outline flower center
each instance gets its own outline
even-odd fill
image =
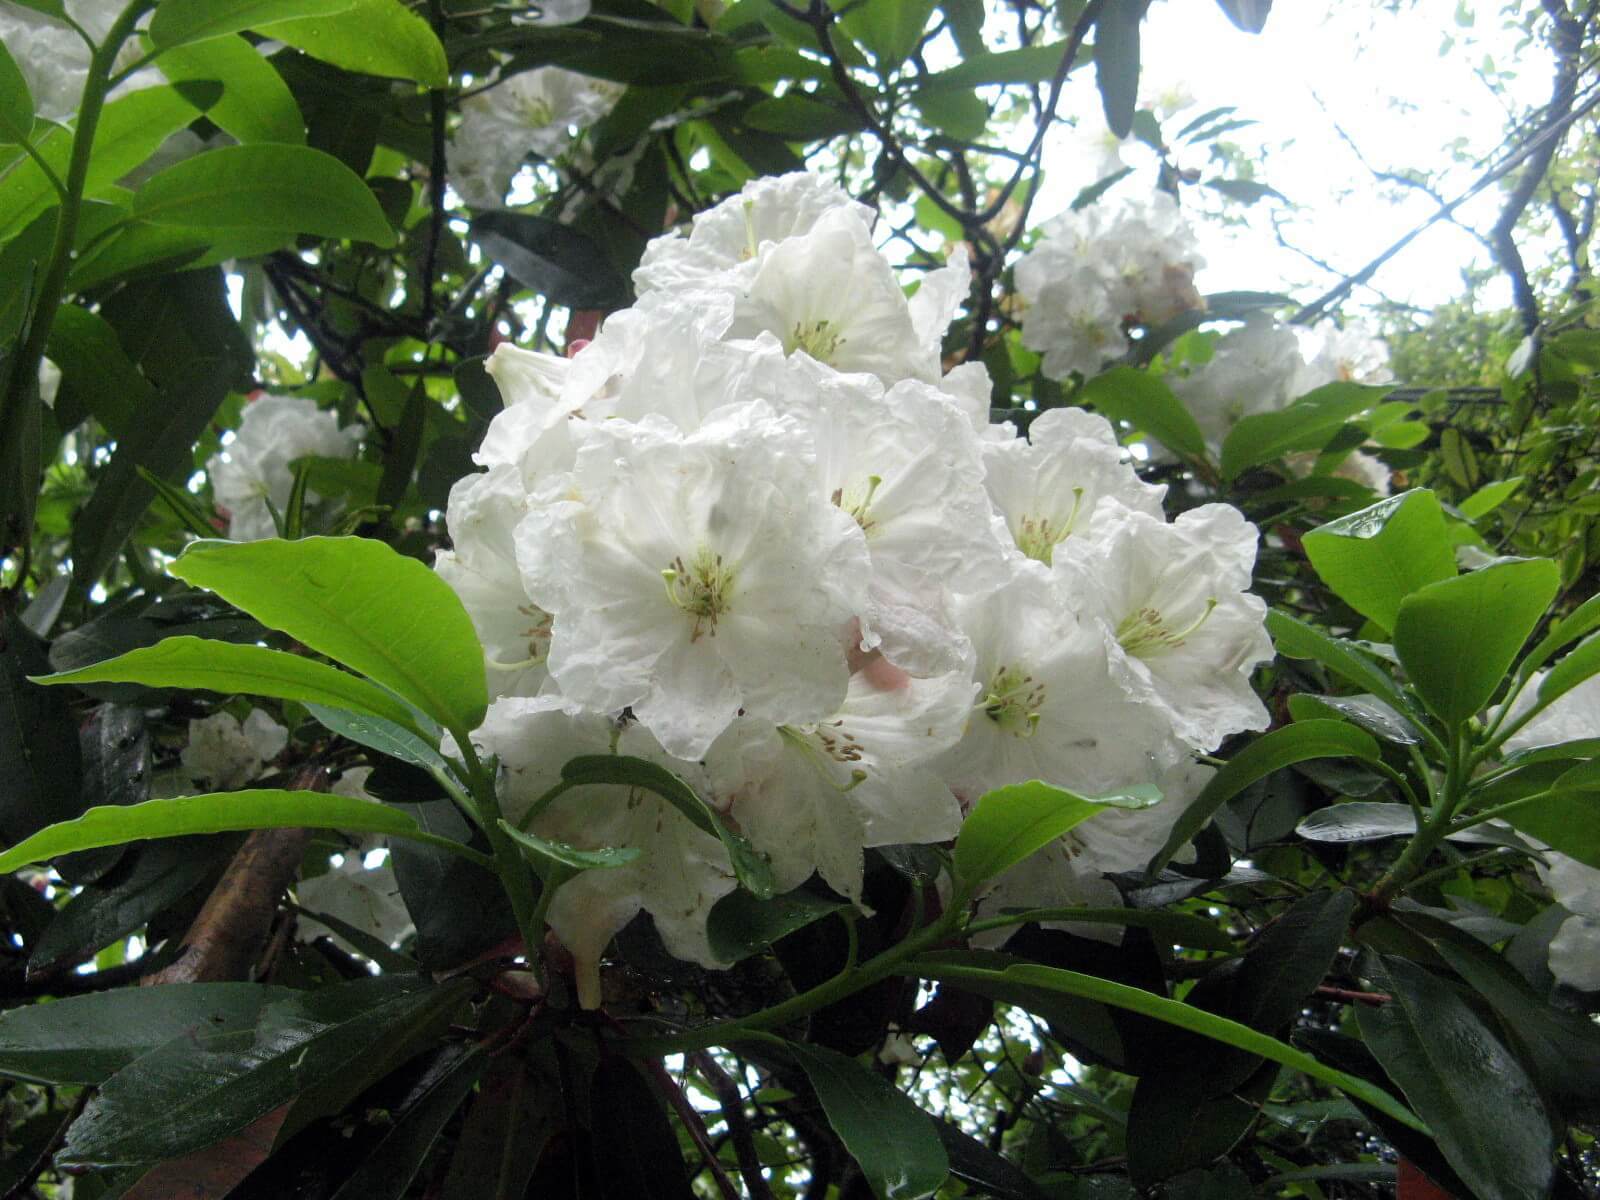
[[[1046,687],[1019,667],[1001,667],[995,674],[981,703],[984,713],[1004,731],[1018,737],[1029,737],[1035,732],[1040,720],[1040,713],[1046,698]]]
[[[516,611],[529,619],[530,623],[523,633],[528,641],[528,657],[520,661],[507,661],[486,657],[486,663],[492,669],[510,671],[537,665],[547,660],[552,631],[553,617],[535,605],[518,605]]]
[[[814,321],[797,323],[785,343],[785,354],[791,354],[798,350],[803,350],[819,362],[830,363],[844,339],[841,334],[832,328],[832,323],[825,318]]]
[[[526,98],[521,107],[521,114],[523,121],[528,127],[536,129],[546,127],[554,121],[555,115],[552,105],[545,98]]]
[[[696,641],[708,629],[714,635],[718,618],[730,606],[733,584],[733,572],[724,566],[721,555],[702,547],[696,554],[691,564],[686,566],[681,556],[661,572],[668,599],[674,606],[693,617],[692,641]]]
[[[1065,520],[1057,521],[1048,516],[1025,515],[1014,532],[1016,542],[1020,550],[1028,557],[1048,565],[1052,562],[1054,547],[1072,534],[1081,510],[1084,490],[1081,486],[1073,489],[1074,503]]]
[[[1173,630],[1158,610],[1151,607],[1143,607],[1129,614],[1119,625],[1116,631],[1118,642],[1127,653],[1139,657],[1145,657],[1181,647],[1185,639],[1203,625],[1217,605],[1216,598],[1208,598],[1204,610],[1193,622],[1181,629]]]
[[[857,765],[863,758],[862,747],[849,732],[843,729],[841,720],[806,728],[786,725],[778,726],[778,733],[783,739],[803,752],[827,784],[842,794],[847,793],[866,780],[867,772]],[[849,781],[841,784],[836,778],[831,768],[835,764],[849,769]]]
[[[746,235],[746,245],[741,252],[741,261],[748,261],[755,258],[759,249],[753,216],[754,202],[748,199],[743,202],[742,209]]]
[[[835,490],[831,497],[832,503],[842,509],[853,518],[864,532],[870,531],[876,522],[868,512],[876,492],[882,482],[881,476],[869,475],[864,489],[852,488],[848,490],[842,487]]]

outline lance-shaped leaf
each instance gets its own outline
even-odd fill
[[[1106,807],[1147,808],[1161,801],[1161,793],[1153,787],[1132,787],[1119,794],[1090,798],[1037,780],[993,790],[982,796],[962,826],[955,843],[953,861],[958,877],[971,888],[1006,871]]]
[[[542,876],[548,877],[550,871],[580,871],[592,869],[606,869],[622,867],[638,858],[641,852],[638,847],[607,847],[591,850],[581,849],[562,842],[546,839],[519,829],[509,822],[502,820],[498,824],[517,844]]]
[[[184,688],[274,697],[349,709],[411,728],[415,718],[403,703],[365,679],[301,656],[254,645],[237,644],[190,636],[179,636],[83,668],[32,678],[40,684],[69,684],[103,682],[134,683],[156,688]]]
[[[384,685],[460,736],[480,723],[488,703],[480,648],[471,621],[451,587],[419,561],[404,557],[382,543],[371,539],[313,537],[290,542],[272,539],[243,543],[205,541],[193,542],[169,568],[170,574],[212,591],[270,627],[284,631],[307,646]]]

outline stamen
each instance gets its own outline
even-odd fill
[[[995,674],[987,692],[980,703],[983,712],[1003,730],[1019,738],[1031,737],[1038,727],[1046,697],[1046,687],[1020,668],[1002,667]]]
[[[870,506],[878,489],[882,483],[882,476],[870,475],[867,479],[865,494],[858,499],[854,491],[847,493],[844,488],[835,489],[831,497],[832,502],[850,515],[865,532],[870,530],[876,522],[869,514]]]
[[[791,354],[798,350],[803,350],[818,361],[831,364],[832,359],[845,340],[839,333],[831,329],[831,322],[825,318],[816,321],[798,323],[784,343],[785,353]]]
[[[661,573],[669,602],[695,619],[690,641],[697,641],[707,628],[714,635],[718,617],[726,610],[731,600],[734,573],[724,566],[721,556],[703,548],[697,553],[692,567],[686,567],[680,556]]]
[[[1214,598],[1208,598],[1203,612],[1187,626],[1180,630],[1170,630],[1161,612],[1151,607],[1141,608],[1128,615],[1119,625],[1116,632],[1119,643],[1127,653],[1140,657],[1181,647],[1187,637],[1193,634],[1205,623],[1219,602]]]
[[[1063,522],[1056,524],[1048,517],[1024,516],[1014,534],[1018,547],[1028,557],[1050,566],[1054,548],[1072,534],[1082,507],[1084,492],[1083,487],[1074,487],[1073,491],[1074,501],[1072,508]]]
[[[746,233],[746,245],[742,253],[742,260],[747,261],[756,257],[759,248],[756,237],[753,217],[754,201],[746,198],[743,202],[742,208]]]
[[[867,779],[867,772],[859,767],[852,767],[848,784],[839,784],[823,758],[842,765],[860,761],[863,749],[848,733],[828,734],[825,727],[819,726],[808,733],[805,729],[782,724],[777,731],[782,738],[801,751],[827,785],[842,795],[847,794]]]

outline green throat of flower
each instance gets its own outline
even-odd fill
[[[1082,487],[1073,488],[1074,501],[1071,510],[1064,519],[1055,520],[1048,516],[1024,515],[1014,531],[1014,537],[1019,549],[1028,557],[1048,565],[1052,562],[1054,548],[1072,534],[1081,511],[1084,492]]]
[[[734,574],[723,562],[721,555],[701,548],[687,567],[681,556],[661,572],[668,599],[673,605],[693,618],[691,641],[698,640],[705,631],[714,634],[718,617],[727,610],[732,598]]]
[[[538,98],[527,100],[521,107],[522,122],[530,129],[541,129],[553,123],[555,116],[553,107],[547,100]]]
[[[862,761],[863,753],[861,745],[842,727],[842,722],[837,721],[807,728],[785,725],[777,727],[780,737],[805,755],[825,783],[842,795],[849,792],[866,780],[867,772],[856,764]],[[836,765],[849,769],[848,781],[840,783],[833,769]]]
[[[1030,737],[1040,722],[1040,713],[1046,698],[1045,686],[1019,667],[1002,667],[995,674],[981,703],[982,710],[1000,729],[1017,737]]]
[[[1208,598],[1204,609],[1198,617],[1182,629],[1172,629],[1158,610],[1151,607],[1140,608],[1129,614],[1119,625],[1116,631],[1118,642],[1128,654],[1138,657],[1145,657],[1181,647],[1186,638],[1198,630],[1207,620],[1217,605],[1216,598]]]
[[[853,518],[864,532],[870,531],[875,523],[869,511],[876,492],[882,483],[882,476],[870,475],[867,479],[865,488],[837,488],[831,496],[832,503],[846,512]]]
[[[829,365],[845,339],[826,318],[814,321],[797,323],[784,342],[785,354],[791,354],[798,350],[803,350],[813,358]]]

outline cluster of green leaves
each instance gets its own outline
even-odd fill
[[[1538,887],[1542,846],[1600,868],[1596,738],[1507,755],[1506,738],[1600,669],[1593,593],[1596,357],[1584,314],[1467,381],[1498,386],[1497,404],[1465,407],[1460,393],[1332,385],[1236,427],[1215,458],[1161,374],[1208,344],[1198,326],[1284,305],[1274,294],[1228,293],[1143,338],[1126,363],[1067,388],[1042,377],[998,291],[1028,227],[1041,138],[1023,156],[986,151],[1049,121],[1069,73],[1091,67],[1105,121],[1154,147],[1177,189],[1172,147],[1216,142],[1238,119],[1217,109],[1172,132],[1137,104],[1140,48],[1161,26],[1142,0],[1096,0],[989,13],[979,0],[870,0],[810,4],[555,0],[538,8],[463,0],[136,0],[100,51],[72,126],[37,120],[22,72],[0,51],[0,991],[1,1183],[49,1193],[70,1169],[76,1194],[339,1197],[728,1194],[736,1172],[750,1191],[1074,1197],[1373,1196],[1394,1185],[1396,1155],[1462,1200],[1579,1195],[1600,1101],[1595,1001],[1554,983],[1545,952],[1566,915]],[[460,602],[424,564],[446,535],[437,513],[500,402],[479,360],[506,333],[548,347],[550,329],[623,304],[644,240],[753,178],[809,164],[831,170],[889,213],[908,263],[931,263],[930,236],[967,240],[979,278],[946,352],[987,364],[1003,411],[1080,402],[1172,450],[1176,502],[1228,499],[1269,532],[1257,571],[1280,660],[1263,676],[1276,727],[1224,749],[1219,771],[1145,871],[1116,879],[1124,905],[970,916],[985,883],[1105,808],[1151,803],[1149,791],[1088,798],[1035,782],[982,797],[952,847],[887,847],[871,853],[861,911],[814,883],[776,897],[767,865],[681,778],[615,754],[572,759],[553,792],[597,782],[653,793],[725,843],[742,885],[713,910],[708,934],[729,971],[700,972],[668,959],[646,921],[616,939],[598,1014],[578,1004],[542,915],[565,880],[630,862],[636,848],[576,850],[505,822],[469,736],[486,708],[480,649]],[[295,908],[284,903],[256,982],[135,984],[169,968],[247,832],[313,828],[308,873],[355,835],[384,836],[416,934],[393,946],[330,920],[345,945],[287,939]],[[440,187],[452,112],[475,80],[558,64],[629,85],[575,161],[535,164],[533,203],[467,219]],[[279,540],[218,543],[208,490],[190,484],[257,385],[292,390],[371,428],[362,461],[301,460]],[[242,708],[259,697],[292,729],[285,774],[224,794],[155,798],[191,716]],[[1425,489],[1382,500],[1332,471],[1358,445]],[[327,794],[296,773],[370,764],[372,801]],[[177,130],[232,139],[173,165],[139,170]],[[937,1043],[913,1069],[874,1059],[899,1030]],[[63,373],[54,408],[39,403],[36,366],[46,354]],[[1269,4],[1223,0],[1235,25],[1259,32]],[[112,98],[131,61],[166,82]],[[1220,176],[1202,182],[1248,203],[1264,184]],[[282,333],[305,335],[315,361],[286,357]]]

